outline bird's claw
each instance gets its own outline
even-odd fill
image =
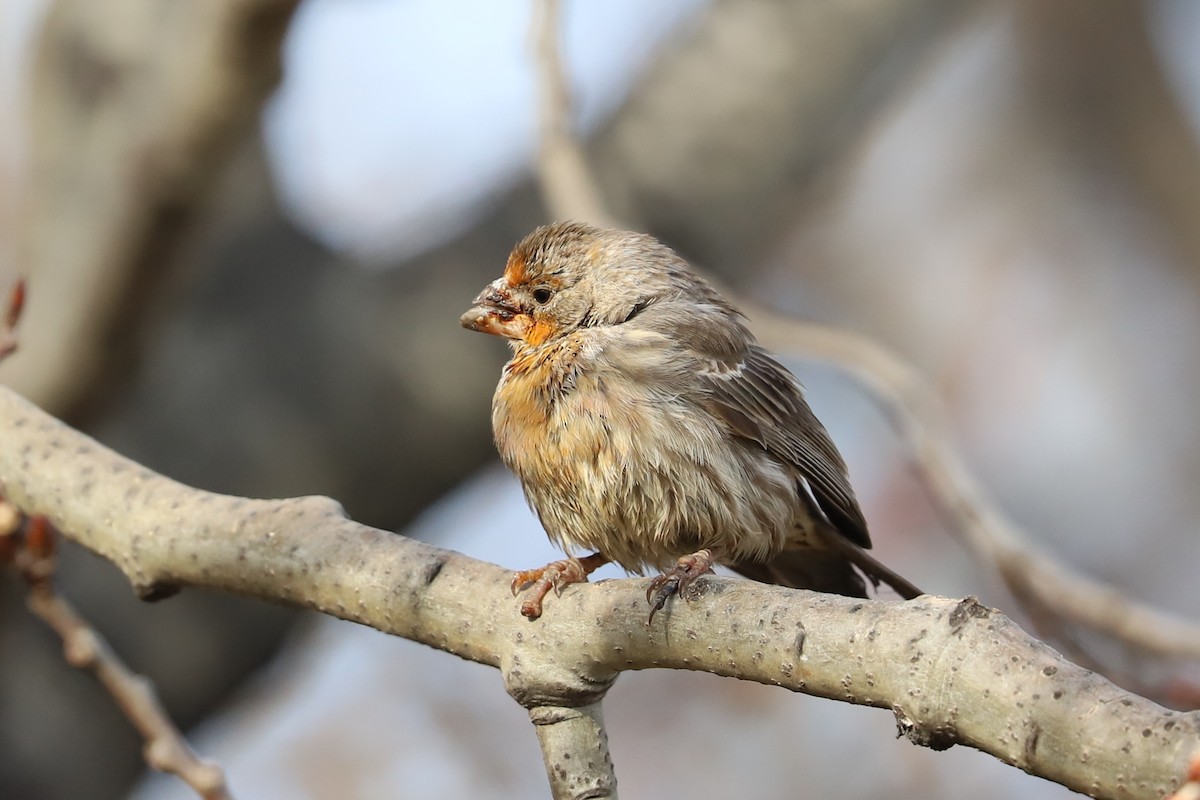
[[[688,590],[696,579],[702,575],[712,573],[713,557],[711,550],[701,550],[696,553],[681,557],[672,569],[652,579],[647,587],[646,598],[651,607],[647,624],[651,624],[657,612],[664,608],[671,596],[678,594],[686,600],[692,599]]]
[[[531,570],[518,571],[514,573],[510,586],[511,593],[515,597],[520,591],[541,578],[546,568],[540,568]]]
[[[528,587],[532,587],[530,597],[521,604],[520,613],[531,621],[536,619],[542,615],[542,604],[546,595],[552,590],[560,597],[564,587],[573,583],[586,583],[589,572],[578,558],[569,558],[549,563],[543,567],[530,570],[519,571],[514,574],[510,587],[514,596]]]

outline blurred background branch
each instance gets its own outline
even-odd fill
[[[543,0],[535,4],[530,38],[535,50],[538,67],[539,148],[538,173],[543,201],[552,219],[576,219],[602,227],[614,227],[618,225],[605,209],[582,148],[572,128],[570,93],[560,54],[561,12],[559,3]]]
[[[41,28],[29,89],[29,143],[23,203],[11,229],[15,267],[38,282],[40,291],[29,313],[26,331],[30,357],[15,363],[7,379],[42,404],[71,416],[110,393],[133,366],[134,341],[154,313],[156,292],[182,242],[194,228],[230,150],[253,128],[263,102],[278,83],[280,44],[298,0],[231,0],[164,7],[149,0],[121,0],[101,6],[82,0],[62,0],[51,5]]]
[[[25,514],[0,497],[0,563],[14,567],[28,587],[28,609],[60,637],[66,662],[73,667],[92,672],[145,741],[144,750],[147,763],[152,767],[178,776],[204,800],[229,800],[222,772],[216,765],[199,760],[162,707],[150,682],[132,672],[113,651],[101,635],[85,621],[72,604],[58,593],[53,585],[58,534],[44,516]]]

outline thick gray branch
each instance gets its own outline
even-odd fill
[[[997,612],[973,602],[927,597],[907,603],[853,600],[716,577],[698,582],[704,593],[690,603],[675,602],[648,627],[642,581],[614,581],[567,589],[534,624],[520,617],[508,589],[509,573],[499,567],[346,520],[337,504],[323,497],[262,502],[192,490],[124,459],[55,420],[6,389],[0,389],[0,478],[6,498],[28,513],[44,513],[70,537],[116,563],[144,595],[184,585],[204,586],[300,605],[375,627],[501,669],[509,692],[527,708],[579,708],[596,726],[593,743],[603,734],[590,711],[622,670],[658,667],[704,670],[858,704],[893,709],[902,733],[916,743],[940,749],[958,743],[974,746],[1022,769],[1101,798],[1159,798],[1181,784],[1191,757],[1200,747],[1200,714],[1168,711],[1070,663]]]

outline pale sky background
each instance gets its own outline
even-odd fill
[[[367,253],[411,253],[454,235],[474,221],[486,202],[528,174],[535,151],[537,119],[533,51],[529,37],[531,3],[512,0],[459,0],[449,4],[435,0],[311,0],[297,13],[285,52],[286,81],[265,115],[267,141],[286,205],[327,243]],[[562,16],[564,56],[582,130],[593,128],[618,105],[660,41],[705,2],[701,0],[610,0],[602,3],[565,3]]]

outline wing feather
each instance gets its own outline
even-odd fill
[[[821,511],[848,540],[862,547],[871,547],[866,523],[849,482],[845,464],[828,434],[805,401],[802,388],[792,374],[757,345],[749,345],[738,362],[715,362],[713,369],[700,374],[707,390],[706,398],[709,409],[728,423],[735,434],[756,443],[781,462],[793,465],[799,472]]]
[[[627,345],[644,339],[648,345],[677,347],[673,360],[637,359],[638,347],[631,348],[622,367],[628,375],[670,370],[667,383],[699,388],[693,400],[726,423],[732,433],[761,447],[782,464],[791,465],[798,473],[797,492],[808,492],[828,521],[850,542],[866,549],[871,546],[866,524],[848,479],[846,467],[829,435],[808,406],[801,386],[793,375],[755,342],[736,311],[703,284],[709,294],[706,303],[683,302],[687,298],[662,299],[620,327],[626,330]]]

